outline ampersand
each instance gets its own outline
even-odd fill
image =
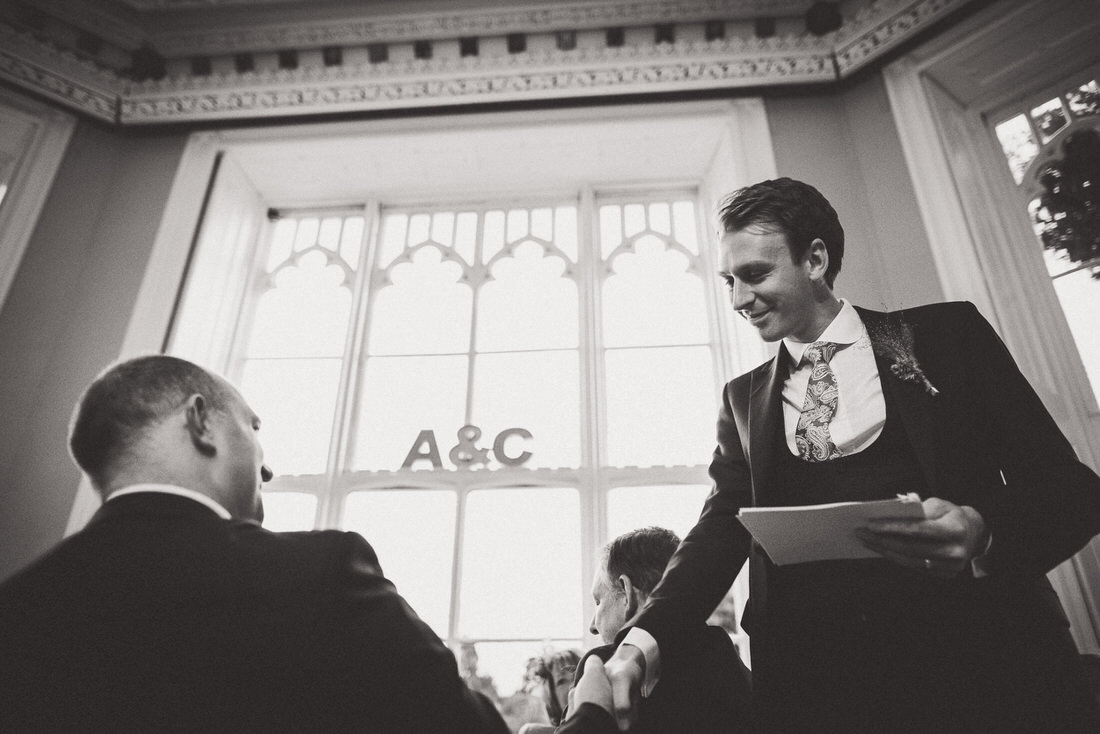
[[[469,468],[474,464],[486,465],[488,461],[488,449],[478,449],[474,443],[481,437],[481,430],[475,425],[465,425],[456,432],[459,442],[449,451],[449,458],[458,468]]]

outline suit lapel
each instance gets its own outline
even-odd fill
[[[893,376],[890,367],[892,362],[875,352],[880,381],[888,406],[892,403],[899,415],[925,480],[929,496],[936,496],[937,486],[936,470],[935,431],[931,403],[932,399],[921,386],[911,382],[905,382]],[[887,315],[880,312],[870,311],[857,307],[858,312],[869,332],[873,334],[876,326],[884,321]]]
[[[767,369],[759,370],[753,373],[751,383],[748,427],[749,425],[750,467],[753,483],[754,505],[768,505],[768,494],[777,457],[776,451],[783,449],[777,438],[782,436],[781,424],[782,418],[782,388],[789,374],[789,355],[784,345],[780,344],[779,350]]]

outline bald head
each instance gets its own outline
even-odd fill
[[[202,395],[211,410],[225,411],[234,397],[228,384],[216,376],[189,361],[165,355],[150,355],[125,361],[108,368],[87,388],[77,405],[70,425],[69,446],[74,460],[101,493],[111,482],[112,476],[124,465],[134,461],[136,452],[147,432],[177,411],[194,395]]]

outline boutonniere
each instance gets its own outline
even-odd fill
[[[935,396],[940,392],[929,380],[923,371],[915,355],[913,330],[911,326],[902,319],[888,316],[884,320],[867,324],[868,334],[874,352],[891,362],[890,371],[898,380],[920,384],[929,395]]]

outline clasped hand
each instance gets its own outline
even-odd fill
[[[873,521],[863,528],[856,531],[856,535],[867,548],[898,564],[923,571],[942,578],[951,578],[968,567],[971,561],[985,553],[989,544],[989,532],[981,515],[971,507],[958,505],[933,497],[922,502],[925,518],[921,520],[883,520]]]

